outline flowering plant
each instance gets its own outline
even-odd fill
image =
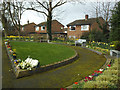
[[[28,57],[25,61],[23,61],[16,66],[22,68],[20,69],[25,69],[30,70],[35,67],[38,66],[39,63],[38,60],[34,60],[34,59]]]

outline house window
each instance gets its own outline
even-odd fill
[[[81,25],[81,31],[89,31],[89,25]]]
[[[24,27],[22,27],[22,31],[24,31]]]
[[[70,31],[75,31],[76,26],[70,26]]]
[[[63,28],[64,27],[61,27],[61,31]]]
[[[45,30],[45,26],[41,26],[41,30]]]
[[[34,29],[37,31],[39,31],[39,27],[38,26]]]

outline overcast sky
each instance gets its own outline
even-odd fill
[[[105,1],[107,2],[108,1],[112,2],[114,5],[114,2],[112,1],[120,1],[120,0],[89,0],[90,1],[86,0],[85,0],[86,1],[81,4],[82,3],[67,3],[59,7],[55,10],[53,14],[56,14],[53,16],[57,16],[52,18],[55,19],[62,23],[62,24],[66,26],[66,25],[75,20],[82,19],[84,19],[86,14],[90,15],[89,16],[89,18],[94,17],[95,17],[95,13],[93,8],[92,7],[93,4],[90,3],[94,3],[96,1],[101,1],[99,2]],[[36,24],[38,24],[42,22],[46,21],[46,17],[41,14],[38,13],[34,11],[25,11],[22,16],[21,23],[22,25],[27,24],[28,19],[30,23],[33,22]],[[81,0],[83,1],[85,1],[83,0]]]
[[[95,14],[93,9],[92,6],[91,2],[94,3],[92,2],[96,0],[92,0],[90,1],[86,1],[81,4],[82,3],[67,3],[57,8],[54,13],[56,17],[53,17],[53,19],[56,19],[64,25],[66,25],[71,22],[75,20],[82,19],[84,19],[86,14],[90,15],[89,16],[89,18],[94,17],[95,17]],[[28,22],[33,22],[37,24],[38,24],[45,21],[46,20],[45,16],[41,15],[43,14],[38,14],[37,12],[33,11],[28,11],[24,12],[24,13],[22,17],[21,22],[22,25],[27,23],[28,19],[30,21]],[[112,0],[107,0],[112,2],[114,0],[110,1]],[[106,0],[102,0],[103,1],[108,1]],[[97,0],[99,1],[101,1],[99,0]],[[118,1],[120,0],[116,0]],[[114,5],[114,2],[113,3]]]

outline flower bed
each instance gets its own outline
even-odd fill
[[[83,87],[85,83],[89,82],[89,81],[95,81],[97,76],[97,77],[103,74],[104,71],[111,67],[114,61],[113,59],[108,59],[108,57],[105,55],[104,56],[107,60],[104,65],[101,67],[101,69],[97,70],[94,71],[94,73],[92,73],[91,75],[87,76],[84,79],[78,82],[76,82],[73,85],[69,86],[67,88],[85,88]],[[92,49],[89,49],[90,48],[82,47],[82,48],[85,48],[90,50],[100,55],[102,55],[103,54],[97,51],[94,50]],[[90,88],[90,87],[87,87],[87,88]],[[88,85],[89,85],[89,84]],[[86,87],[85,87],[86,88]]]
[[[102,68],[98,70],[94,71],[94,73],[86,77],[80,82],[75,82],[72,87],[73,88],[117,88],[118,82],[118,59],[115,59],[113,64],[108,64],[106,68],[102,69],[104,68]]]
[[[32,35],[31,37],[27,36],[6,36],[8,37],[4,39],[14,40],[17,41],[15,40],[26,41],[34,41],[34,37]]]
[[[110,50],[114,48],[114,45],[109,44],[111,43],[98,42],[92,41],[93,42],[89,42],[86,47],[89,48],[102,52],[104,54],[109,54]]]

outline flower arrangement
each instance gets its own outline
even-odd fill
[[[14,49],[12,50],[9,40],[6,40],[5,43],[6,47],[8,51],[9,56],[13,58],[12,59],[11,61],[13,61],[17,69],[23,69],[32,70],[32,68],[39,66],[39,61],[35,59],[33,59],[29,57],[24,61],[20,59],[17,59],[16,49]]]
[[[18,67],[21,69],[33,70],[32,69],[32,68],[37,67],[39,64],[38,60],[34,59],[28,57],[25,61],[21,61],[17,66]]]

